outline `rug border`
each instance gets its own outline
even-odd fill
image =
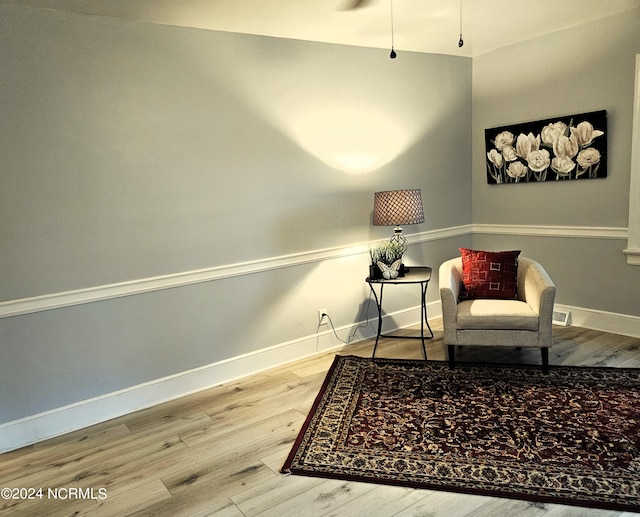
[[[474,495],[499,499],[506,499],[566,506],[593,509],[620,511],[640,514],[640,507],[615,503],[606,503],[590,504],[586,501],[569,500],[558,497],[553,498],[548,496],[529,496],[521,494],[504,493],[496,491],[490,492],[479,489],[461,488],[454,489],[438,485],[430,485],[426,483],[418,483],[407,481],[368,479],[370,478],[345,474],[341,475],[318,473],[294,469],[282,474],[290,475],[356,482],[387,486],[392,486],[457,494]]]
[[[286,475],[297,475],[309,477],[340,480],[390,486],[395,486],[443,492],[465,494],[524,501],[544,503],[586,508],[634,512],[640,512],[640,506],[617,503],[595,502],[566,499],[561,496],[554,497],[542,495],[512,494],[512,493],[469,488],[450,488],[443,486],[420,482],[386,479],[375,479],[360,475],[317,472],[291,468],[294,458],[323,398],[336,370],[342,362],[351,359],[366,362],[419,364],[430,363],[444,363],[444,361],[422,360],[394,358],[373,358],[353,355],[344,355],[336,354],[321,387],[280,472]],[[539,365],[483,362],[485,363],[471,362],[473,363],[462,363],[458,366],[475,367],[479,366],[516,368],[523,369],[540,369]],[[640,373],[640,368],[623,368],[604,366],[591,366],[559,365],[554,369],[569,369],[574,370],[587,369],[635,371]]]
[[[288,474],[292,473],[291,469],[291,465],[299,447],[324,395],[336,369],[337,369],[339,362],[348,357],[358,357],[350,355],[344,356],[336,354],[331,365],[331,366],[326,375],[322,385],[311,407],[286,460],[281,469],[280,472],[284,474]],[[324,477],[322,476],[313,476],[316,477]]]

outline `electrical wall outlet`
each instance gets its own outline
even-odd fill
[[[323,325],[328,324],[329,320],[328,321],[328,316],[327,309],[318,309],[318,323],[319,325]]]

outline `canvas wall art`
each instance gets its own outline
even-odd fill
[[[607,174],[607,110],[598,111],[500,127],[485,130],[487,174],[488,184],[508,184],[605,178]]]

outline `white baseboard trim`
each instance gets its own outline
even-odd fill
[[[556,304],[554,308],[561,311],[571,313],[571,326],[575,326],[585,328],[627,336],[640,338],[640,317],[631,315],[621,314],[593,309]]]
[[[16,449],[178,398],[272,368],[341,347],[345,344],[340,339],[345,340],[355,332],[353,343],[375,336],[376,319],[336,328],[339,340],[331,329],[260,350],[138,385],[9,422],[0,425],[0,453]],[[383,321],[383,331],[390,331],[420,323],[420,307],[414,307],[385,315]],[[440,317],[440,302],[428,304],[429,318]]]
[[[352,343],[374,337],[376,319],[343,326],[335,329],[338,339],[332,330],[327,330],[298,339],[166,377],[6,423],[0,425],[0,453],[16,449],[184,396],[320,353],[329,352],[345,345],[342,341],[353,335]],[[640,338],[640,317],[571,306],[556,304],[555,309],[571,313],[571,325]],[[417,324],[420,320],[420,307],[413,307],[386,315],[383,321],[383,332],[389,332]],[[429,320],[441,317],[441,307],[438,301],[427,304]]]

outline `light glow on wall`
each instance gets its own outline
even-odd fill
[[[277,41],[268,41],[273,47],[267,55],[262,40],[247,39],[242,46],[234,48],[234,60],[217,62],[211,73],[224,78],[226,86],[246,105],[250,105],[271,124],[312,156],[335,169],[356,174],[371,172],[391,162],[412,146],[439,117],[445,103],[440,99],[428,111],[416,109],[430,93],[416,84],[415,68],[395,66],[382,74],[376,73],[389,65],[387,55],[367,68],[350,67],[347,56],[342,63],[330,47],[324,47],[326,54],[318,53],[312,62],[306,56],[295,52],[296,47],[283,45]],[[235,66],[236,61],[252,64],[240,67]]]
[[[308,152],[332,167],[352,173],[364,173],[377,169],[391,161],[403,151],[411,141],[411,137],[396,122],[393,118],[383,112],[372,109],[365,111],[344,106],[327,109],[300,109],[291,113],[282,121],[292,139]]]

